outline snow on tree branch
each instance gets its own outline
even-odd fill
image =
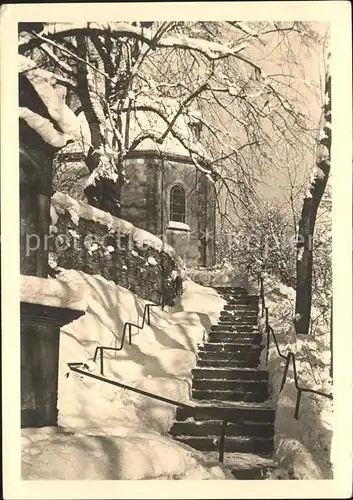
[[[54,147],[62,147],[69,141],[80,140],[81,134],[80,123],[75,115],[60,98],[53,87],[53,83],[57,80],[54,74],[36,67],[32,62],[23,56],[19,56],[19,71],[31,84],[46,107],[51,118],[60,128],[62,132],[58,131],[50,121],[31,111],[25,107],[20,108],[20,117],[30,126],[36,130],[38,134],[42,136],[43,140]]]
[[[110,36],[114,38],[128,37],[135,38],[153,47],[176,48],[191,50],[201,53],[210,60],[215,60],[230,56],[238,57],[238,54],[248,46],[243,43],[235,47],[231,48],[223,44],[200,39],[192,38],[185,36],[162,36],[157,42],[155,38],[156,34],[154,30],[133,26],[127,23],[112,23],[80,22],[74,22],[72,23],[55,23],[55,32],[50,24],[47,28],[47,36],[56,37],[60,36],[63,37],[80,35],[82,36],[99,35],[103,35],[108,31]],[[28,36],[24,39],[20,39],[19,48],[21,53],[31,48],[40,44],[34,38],[28,42]],[[47,38],[40,35],[41,40]]]
[[[28,126],[35,130],[42,138],[46,143],[56,148],[62,148],[71,141],[72,142],[73,140],[71,135],[66,133],[61,133],[57,131],[52,123],[48,119],[43,117],[36,113],[24,107],[19,107],[19,118],[24,120]]]

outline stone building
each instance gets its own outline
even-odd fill
[[[127,180],[122,189],[120,217],[145,230],[159,236],[176,250],[179,256],[183,258],[187,265],[202,266],[212,266],[215,262],[215,232],[216,218],[214,185],[201,170],[196,168],[187,150],[173,136],[168,136],[161,145],[151,139],[147,139],[140,143],[135,150],[130,150],[126,158],[125,176]],[[76,145],[70,145],[61,153],[58,164],[60,182],[56,184],[57,189],[81,200],[85,200],[84,187],[89,175],[82,161],[82,153],[77,152]],[[146,113],[138,113],[138,117],[130,125],[131,140],[144,130],[159,131],[161,124]],[[185,124],[185,116],[179,120],[179,127],[194,144],[197,140],[192,129]],[[87,125],[83,120],[84,134],[90,134]],[[74,182],[65,182],[74,178]]]
[[[123,187],[121,217],[142,228],[154,234],[164,237],[168,244],[172,246],[188,265],[208,266],[214,264],[215,250],[215,201],[214,186],[203,173],[197,170],[188,156],[168,151],[159,152],[155,149],[142,149],[130,152],[127,162],[126,173],[129,183]]]
[[[164,236],[169,243],[185,261],[189,265],[209,266],[215,263],[215,194],[213,185],[202,172],[195,167],[186,146],[192,145],[204,156],[208,156],[201,146],[200,142],[202,123],[199,112],[191,103],[181,109],[176,100],[165,96],[154,95],[151,90],[145,94],[143,88],[137,101],[150,111],[133,109],[128,116],[122,113],[122,135],[127,142],[126,177],[129,182],[122,187],[120,217],[160,237]],[[71,109],[76,108],[76,113],[82,120],[82,140],[81,150],[86,153],[87,145],[91,143],[90,130],[82,112],[77,111],[82,107],[74,93],[66,92],[65,99]],[[70,196],[84,198],[83,192],[77,194],[77,190],[88,177],[81,161],[78,170],[79,182],[71,186],[74,192],[65,189]],[[101,73],[93,71],[90,77],[90,84],[96,86],[96,91],[104,94],[106,82]],[[88,45],[90,61],[103,72],[104,68],[101,56],[92,44]],[[158,114],[151,111],[155,106],[174,123],[172,132],[166,133],[166,123]],[[106,138],[111,145],[114,134],[109,120],[104,125]],[[132,146],[141,135],[149,135],[136,146]],[[150,137],[165,136],[162,143],[158,143]],[[176,138],[176,133],[184,139],[183,144]],[[74,144],[67,152],[76,150]],[[68,168],[72,179],[72,169],[69,164]],[[65,190],[60,185],[58,190]],[[70,159],[70,153],[65,157]]]

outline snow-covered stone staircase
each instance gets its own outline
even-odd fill
[[[268,371],[257,369],[262,348],[257,324],[258,308],[258,296],[247,294],[243,288],[228,287],[216,289],[226,300],[227,304],[221,313],[218,324],[211,327],[208,340],[199,348],[197,366],[192,372],[192,396],[195,408],[177,408],[176,421],[169,432],[174,438],[194,448],[215,456],[219,447],[219,441],[223,419],[229,420],[226,431],[224,464],[232,469],[233,475],[239,479],[261,479],[275,464],[272,460],[275,410],[268,405]]]

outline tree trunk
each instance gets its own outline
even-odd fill
[[[327,68],[325,82],[325,101],[323,111],[323,124],[320,128],[320,135],[315,166],[313,171],[308,190],[304,198],[301,216],[299,223],[297,242],[297,270],[296,299],[294,323],[297,334],[308,334],[309,330],[311,314],[312,290],[313,246],[313,238],[317,212],[324,192],[326,187],[330,171],[331,135],[331,76],[328,66]]]
[[[121,183],[115,182],[111,179],[106,177],[100,177],[95,180],[95,184],[90,185],[85,188],[85,193],[89,204],[95,207],[110,213],[114,216],[120,217],[120,211],[121,207],[120,203],[121,195]]]
[[[77,77],[77,92],[89,126],[91,137],[91,144],[86,159],[86,165],[90,173],[97,173],[93,183],[84,188],[88,203],[97,208],[101,209],[119,217],[120,213],[120,198],[122,181],[122,177],[119,173],[118,181],[115,181],[116,175],[111,178],[105,173],[100,172],[102,157],[100,152],[107,144],[107,139],[104,135],[105,124],[108,118],[105,114],[104,106],[99,95],[105,95],[106,83],[102,76],[98,82],[97,75],[92,74],[92,69],[85,62],[79,63],[79,69]],[[78,53],[82,60],[94,63],[91,52],[91,48],[88,40],[84,37],[77,37],[77,45]],[[119,172],[118,166],[115,173]],[[113,164],[111,168],[113,174]]]

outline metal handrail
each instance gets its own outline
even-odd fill
[[[283,390],[287,377],[290,362],[292,361],[295,388],[297,389],[297,397],[294,415],[295,420],[299,418],[299,410],[302,392],[308,392],[322,396],[332,400],[334,395],[325,393],[324,392],[312,389],[300,387],[297,373],[296,360],[295,355],[292,351],[288,351],[286,355],[281,352],[273,328],[269,325],[268,314],[268,307],[265,306],[264,282],[260,271],[258,274],[258,282],[260,285],[260,294],[262,306],[262,318],[265,314],[266,348],[266,365],[268,364],[268,360],[271,336],[272,335],[278,355],[287,361],[286,362],[279,393]]]
[[[117,381],[105,378],[104,376],[95,374],[79,368],[80,367],[84,367],[85,364],[81,362],[69,362],[68,365],[70,370],[79,374],[90,377],[103,382],[116,386],[147,397],[173,405],[177,407],[188,409],[195,409],[197,407],[158,395]],[[226,431],[228,422],[232,422],[232,419],[222,419],[221,431],[219,441],[219,462],[224,462],[224,454]],[[215,413],[204,411],[205,415],[212,417]]]
[[[131,345],[132,329],[133,326],[139,329],[144,329],[145,322],[149,325],[151,324],[150,311],[150,307],[159,307],[164,304],[149,303],[145,305],[142,320],[142,326],[132,322],[125,322],[121,342],[120,347],[103,346],[97,346],[95,350],[93,358],[93,362],[96,362],[97,357],[99,352],[100,360],[100,371],[101,375],[104,375],[104,358],[103,354],[105,350],[117,351],[121,351],[123,348],[126,335],[126,331],[128,330],[128,337],[129,345]]]

